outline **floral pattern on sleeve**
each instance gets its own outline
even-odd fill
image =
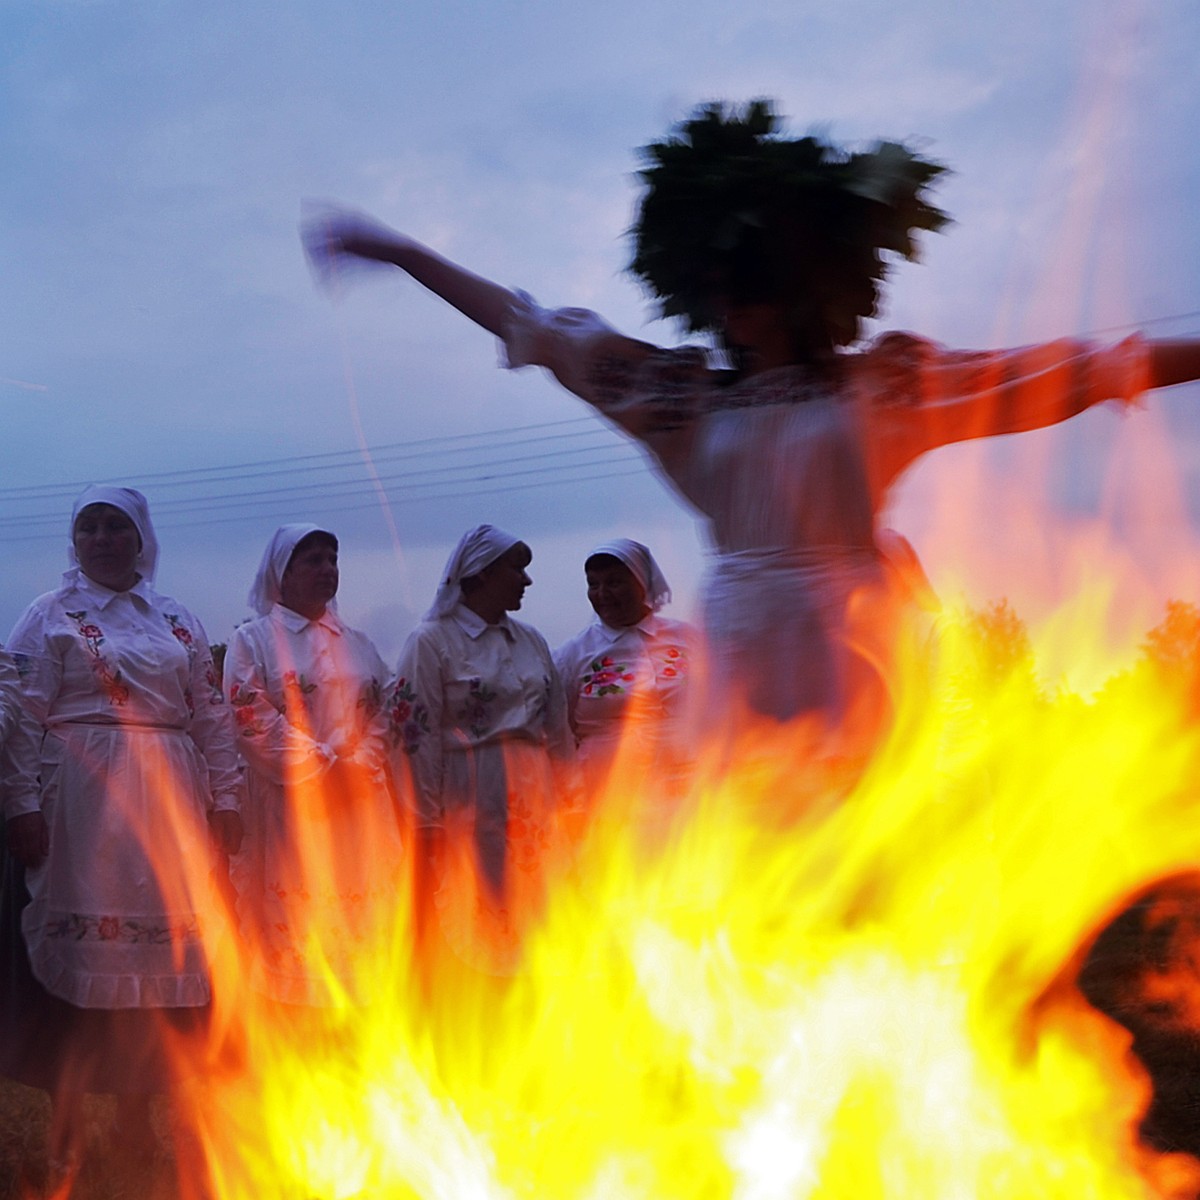
[[[101,648],[105,642],[103,631],[96,623],[87,621],[87,610],[79,610],[65,613],[67,617],[72,620],[90,656],[91,665],[102,690],[112,704],[121,707],[129,702],[130,692],[124,681],[120,669],[111,664],[105,657]]]
[[[405,753],[411,756],[417,753],[423,741],[430,734],[430,728],[427,709],[418,699],[412,684],[405,677],[400,677],[392,688],[389,705],[389,737],[393,746],[402,746]]]
[[[266,733],[266,729],[256,714],[254,705],[259,693],[236,682],[231,685],[229,701],[233,709],[235,725],[239,734],[244,737],[258,737]]]
[[[363,684],[356,702],[356,709],[360,712],[362,721],[365,725],[380,713],[384,705],[383,688],[379,679],[372,677]]]

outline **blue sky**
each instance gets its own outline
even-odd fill
[[[1200,76],[1200,10],[1193,0],[1016,0],[1000,5],[875,0],[611,3],[268,4],[111,0],[0,0],[0,154],[0,420],[0,635],[62,568],[71,485],[121,479],[148,492],[164,546],[160,585],[197,611],[218,640],[245,614],[244,597],[263,545],[280,520],[316,519],[343,536],[343,611],[392,656],[431,594],[441,560],[464,527],[489,519],[527,538],[536,553],[525,615],[557,642],[587,620],[579,563],[590,546],[613,533],[642,537],[661,555],[685,616],[703,563],[698,528],[616,436],[587,421],[586,409],[536,372],[500,373],[488,338],[396,276],[370,277],[335,306],[312,286],[295,235],[302,198],[333,198],[376,214],[487,275],[531,290],[545,303],[587,304],[639,335],[674,342],[624,271],[638,147],[705,99],[773,96],[798,133],[818,128],[839,139],[916,138],[955,170],[939,196],[958,224],[926,244],[923,265],[897,268],[881,327],[905,327],[955,346],[993,346],[1148,323],[1161,336],[1198,333]],[[1073,593],[1100,556],[1116,556],[1130,577],[1117,590],[1126,609],[1200,595],[1191,525],[1200,511],[1200,394],[1192,386],[1152,398],[1140,413],[1093,412],[1059,430],[935,453],[901,487],[891,521],[912,538],[940,589],[981,599],[1008,593],[1023,610]],[[312,482],[342,478],[362,447],[391,447],[392,507]],[[267,503],[266,489],[304,483],[311,490]],[[405,471],[437,471],[404,488]]]

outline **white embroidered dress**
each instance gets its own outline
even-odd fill
[[[447,854],[440,864],[434,898],[445,939],[463,958],[486,970],[510,971],[518,953],[519,933],[526,919],[540,908],[545,859],[561,850],[558,822],[561,808],[572,803],[573,740],[567,721],[565,697],[546,641],[535,629],[506,616],[491,625],[460,602],[447,616],[424,620],[410,636],[401,654],[391,700],[392,738],[411,764],[416,826],[444,831]]]
[[[211,854],[206,815],[212,809],[238,809],[240,786],[230,711],[222,697],[204,630],[191,613],[141,580],[127,592],[112,592],[73,570],[62,588],[37,599],[18,621],[9,643],[20,673],[28,712],[43,728],[39,761],[25,761],[37,750],[22,750],[18,764],[22,790],[9,799],[9,815],[41,808],[49,827],[50,853],[26,878],[31,898],[22,922],[33,973],[49,992],[83,1008],[185,1007],[206,1004],[211,992],[202,937],[209,919]]]
[[[705,681],[706,707],[715,715],[735,696],[759,712],[783,719],[810,711],[840,720],[887,647],[862,652],[862,643],[880,635],[868,626],[852,629],[855,611],[879,610],[886,601],[887,579],[876,548],[875,523],[893,483],[920,455],[947,443],[1051,425],[1106,399],[1133,400],[1148,384],[1146,344],[1136,336],[1108,349],[1070,340],[1008,351],[954,352],[906,334],[886,334],[863,352],[843,354],[833,383],[801,366],[780,367],[727,385],[699,349],[658,350],[621,336],[593,313],[579,309],[543,310],[522,293],[503,343],[508,366],[546,366],[562,384],[641,441],[668,482],[706,518],[712,553],[704,596],[704,628],[709,650]]]
[[[330,1003],[329,969],[352,996],[361,993],[354,974],[377,933],[384,932],[394,915],[401,863],[400,825],[387,774],[387,717],[383,704],[388,672],[368,636],[345,625],[332,608],[313,621],[277,603],[268,614],[238,627],[231,641],[225,670],[238,733],[238,745],[247,767],[246,840],[234,872],[257,955],[257,986],[285,1003]]]
[[[631,771],[672,772],[682,753],[681,738],[692,647],[696,640],[696,631],[686,623],[650,613],[634,625],[615,629],[598,619],[555,651],[554,659],[566,693],[569,720],[576,739],[580,766],[591,788],[602,786],[619,751]]]
[[[393,734],[411,760],[419,826],[441,826],[467,818],[472,824],[485,871],[497,878],[503,875],[506,852],[518,868],[537,852],[537,829],[554,797],[552,759],[569,759],[572,740],[567,721],[565,697],[546,641],[535,629],[506,616],[491,625],[461,603],[447,617],[423,621],[410,636],[400,656],[392,703]]]

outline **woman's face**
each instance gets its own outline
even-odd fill
[[[532,552],[526,544],[519,542],[478,573],[480,587],[473,594],[501,613],[520,610],[525,590],[533,583],[527,569],[532,560]]]
[[[636,625],[649,611],[645,601],[645,591],[630,569],[616,558],[604,556],[589,561],[585,568],[588,599],[600,620],[613,629]]]
[[[717,294],[712,298],[712,307],[717,317],[723,342],[728,348],[740,350],[747,360],[746,367],[750,373],[791,364],[795,359],[796,329],[785,306],[771,302],[742,302]]]
[[[72,537],[75,553],[83,574],[93,581],[113,591],[126,591],[138,581],[136,563],[141,547],[141,539],[131,518],[114,506],[100,503],[89,505],[80,511],[75,520]]]
[[[287,608],[311,619],[319,617],[336,595],[339,584],[338,549],[327,537],[310,537],[302,540],[295,549],[280,581],[280,601]]]

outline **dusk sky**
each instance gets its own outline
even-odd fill
[[[671,344],[679,339],[625,273],[639,147],[707,100],[773,97],[792,129],[856,143],[878,137],[911,140],[954,170],[936,194],[956,224],[923,242],[923,263],[896,267],[878,328],[906,328],[954,346],[990,348],[1083,333],[1111,341],[1138,327],[1156,336],[1200,335],[1200,71],[1200,6],[1192,0],[827,1],[524,3],[177,3],[165,0],[0,0],[0,206],[0,413],[0,639],[32,597],[58,583],[72,498],[87,481],[125,482],[147,492],[163,548],[158,586],[198,612],[216,641],[247,615],[245,596],[266,539],[283,520],[315,520],[342,537],[342,610],[391,659],[431,596],[443,559],[463,529],[488,519],[532,544],[534,585],[522,614],[557,644],[589,619],[580,566],[588,549],[613,534],[647,540],[676,588],[675,616],[690,614],[703,562],[702,530],[625,441],[539,371],[500,372],[491,339],[396,273],[371,272],[335,303],[313,286],[296,237],[302,201],[328,199],[370,212],[489,277],[530,290],[544,303],[592,306],[629,333]],[[979,602],[1007,594],[1022,612],[1041,614],[1116,570],[1093,612],[1095,625],[1150,624],[1167,595],[1200,602],[1200,389],[1193,385],[1150,396],[1141,411],[1098,410],[1051,431],[935,452],[902,483],[888,521],[911,538],[941,594]]]

